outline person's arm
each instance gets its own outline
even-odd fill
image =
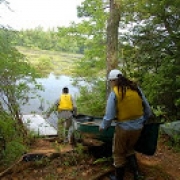
[[[145,96],[141,89],[139,87],[139,89],[141,93],[143,104],[144,112],[144,116],[145,122],[152,114],[152,112],[149,104],[148,101]]]
[[[101,124],[99,130],[100,128],[100,132],[102,130],[106,130],[110,125],[111,127],[112,120],[115,119],[116,113],[116,96],[114,92],[111,92],[109,95],[107,102],[106,108],[106,112],[103,118],[103,120]]]
[[[59,100],[56,100],[54,104],[46,111],[47,117],[49,117],[52,112],[57,111],[58,103],[59,105]]]
[[[73,105],[73,115],[76,116],[77,114],[77,107],[76,102],[73,96],[71,96]]]

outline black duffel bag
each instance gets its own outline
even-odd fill
[[[154,155],[155,152],[157,148],[158,137],[159,133],[159,125],[161,124],[157,123],[152,123],[148,124],[145,124],[143,128],[140,136],[135,146],[135,150],[140,153],[147,155]]]
[[[155,151],[156,152],[158,140],[160,124],[162,124],[166,121],[160,121],[161,118],[165,116],[161,116],[158,118],[154,116],[152,116],[144,126],[142,130],[141,134],[135,146],[135,150],[140,153],[147,155],[154,155]]]

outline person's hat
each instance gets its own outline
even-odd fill
[[[108,78],[108,80],[113,80],[118,79],[118,76],[123,74],[122,73],[121,71],[117,69],[114,69],[110,71]]]

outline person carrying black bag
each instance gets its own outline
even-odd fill
[[[110,180],[123,180],[124,176],[124,172],[126,163],[129,163],[133,171],[134,176],[134,180],[138,180],[138,179],[142,178],[139,172],[137,161],[135,153],[134,147],[141,133],[143,126],[144,122],[151,116],[151,110],[149,104],[142,91],[136,83],[124,77],[121,71],[117,69],[114,69],[110,71],[108,78],[110,82],[112,89],[111,93],[109,95],[107,102],[106,108],[106,112],[103,118],[103,120],[99,128],[100,131],[106,130],[111,124],[114,119],[117,119],[113,141],[113,155],[115,170],[115,176],[110,176]]]

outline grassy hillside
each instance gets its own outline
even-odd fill
[[[57,75],[65,74],[66,75],[70,75],[75,63],[79,59],[83,56],[79,54],[73,54],[61,52],[53,51],[41,50],[23,47],[17,47],[18,51],[25,55],[27,59],[42,75],[46,75],[52,72]]]

